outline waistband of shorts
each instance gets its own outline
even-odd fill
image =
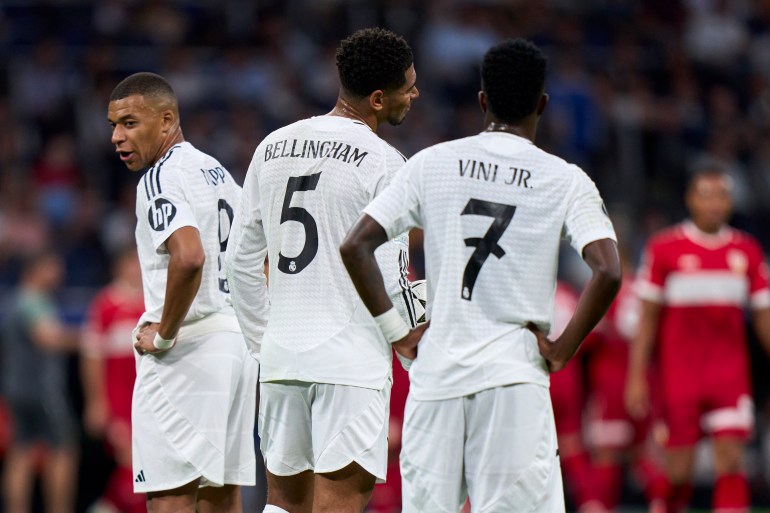
[[[184,322],[180,328],[177,337],[179,339],[185,339],[199,336],[215,332],[232,332],[241,333],[240,327],[233,309],[229,307],[199,319]]]

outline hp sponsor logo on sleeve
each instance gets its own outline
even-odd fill
[[[157,198],[150,207],[148,213],[148,220],[151,227],[156,231],[162,231],[166,229],[174,218],[177,211],[176,207],[169,201],[163,198]]]

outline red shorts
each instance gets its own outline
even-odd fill
[[[628,357],[628,344],[620,341],[612,344],[606,343],[592,352],[588,362],[589,388],[587,392],[588,408],[588,415],[586,436],[588,444],[594,447],[614,447],[623,448],[639,444],[646,439],[649,428],[649,419],[635,420],[628,415],[624,402],[624,391],[627,377]]]
[[[580,434],[581,430],[581,420],[584,396],[580,362],[577,358],[573,358],[562,370],[550,375],[550,392],[553,406],[557,435],[562,436],[575,433]]]
[[[693,445],[705,434],[716,436],[729,435],[748,438],[751,434],[754,423],[753,404],[748,366],[742,358],[743,354],[729,355],[724,354],[688,362],[686,366],[680,362],[662,362],[662,416],[668,431],[668,446],[686,446]]]

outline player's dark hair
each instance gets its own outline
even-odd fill
[[[391,31],[379,28],[368,28],[357,31],[342,41],[336,53],[336,62],[341,83],[345,91],[359,97],[364,97],[379,89],[385,91],[397,89],[405,84],[405,72],[413,64],[413,53],[405,39]]]
[[[518,123],[535,111],[544,88],[546,71],[546,58],[540,49],[528,40],[518,38],[503,41],[490,48],[484,56],[481,68],[482,89],[486,92],[489,111],[502,121],[510,123]]]
[[[133,95],[138,95],[146,97],[165,98],[176,100],[176,96],[173,89],[166,79],[159,75],[148,72],[140,72],[129,76],[123,80],[115,87],[110,96],[109,101],[113,101],[123,99]]]
[[[710,163],[710,164],[699,167],[693,170],[686,185],[686,191],[688,193],[694,189],[699,181],[704,178],[727,178],[731,183],[731,178],[724,168],[714,163]]]

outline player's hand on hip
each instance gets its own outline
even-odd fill
[[[417,357],[418,345],[425,331],[430,326],[430,320],[414,329],[410,330],[408,334],[403,338],[393,343],[392,345],[396,352],[405,358],[413,360]]]
[[[647,381],[644,376],[640,376],[630,373],[628,376],[624,393],[625,407],[631,417],[635,419],[641,419],[648,415],[649,411],[649,389]]]
[[[545,332],[541,331],[534,323],[530,322],[526,326],[536,337],[540,354],[545,359],[549,372],[556,372],[564,368],[570,357],[564,357],[559,350],[561,347],[558,343],[550,340]]]
[[[171,348],[164,348],[166,349],[156,347],[155,342],[156,336],[158,333],[159,323],[149,323],[140,327],[138,331],[135,330],[134,337],[134,349],[141,355],[147,353],[154,354],[163,352]]]

